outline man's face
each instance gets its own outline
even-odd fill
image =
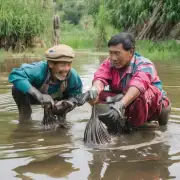
[[[118,69],[121,68],[122,68],[128,65],[132,58],[133,54],[133,49],[132,49],[128,51],[127,51],[123,49],[123,45],[121,44],[117,44],[119,45],[111,46],[110,45],[109,50],[110,60],[113,66]]]
[[[60,80],[65,80],[66,77],[71,68],[71,64],[73,63],[69,62],[60,62],[52,63],[54,62],[49,62],[49,67],[51,68],[53,77],[55,77]]]

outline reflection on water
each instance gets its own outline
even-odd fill
[[[7,72],[2,73],[0,77],[0,141],[0,179],[4,180],[15,179],[31,180],[48,179],[65,179],[98,180],[121,179],[136,180],[143,179],[147,180],[168,179],[180,179],[180,175],[179,171],[180,167],[180,100],[179,92],[180,88],[180,65],[156,63],[159,74],[163,82],[164,89],[167,91],[172,103],[173,109],[168,127],[162,127],[155,130],[146,130],[135,132],[117,137],[112,137],[112,143],[98,148],[94,148],[86,147],[83,143],[83,137],[86,124],[91,112],[90,106],[87,104],[74,110],[68,114],[67,118],[70,123],[70,129],[59,129],[45,130],[41,127],[40,122],[42,118],[42,110],[40,106],[33,107],[33,121],[26,124],[18,124],[17,117],[17,108],[12,98],[10,91],[11,86],[7,81]],[[82,54],[82,56],[78,55],[73,65],[81,76],[84,86],[84,91],[90,87],[94,72],[102,61],[102,56]]]
[[[19,175],[17,176],[22,178],[26,176],[29,177],[32,173],[32,178],[34,173],[35,174],[39,175],[39,178],[43,178],[44,180],[43,176],[51,177],[54,178],[58,178],[67,176],[68,174],[79,170],[77,169],[72,167],[72,164],[68,162],[66,162],[64,157],[57,155],[58,156],[53,156],[44,160],[38,161],[37,160],[33,161],[32,161],[26,165],[15,168],[14,171],[18,173]],[[41,173],[41,177],[40,175]]]

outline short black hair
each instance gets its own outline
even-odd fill
[[[130,33],[126,32],[122,32],[116,35],[112,36],[108,43],[108,47],[113,46],[117,46],[115,45],[122,44],[124,49],[124,50],[128,51],[129,50],[132,48],[135,48],[135,40],[134,36]]]

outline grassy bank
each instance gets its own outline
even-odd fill
[[[171,40],[172,41],[167,41],[156,43],[149,41],[137,41],[136,46],[136,51],[140,53],[142,55],[152,60],[167,61],[180,61],[180,44],[177,44],[175,41]],[[78,52],[84,51],[87,52],[94,52],[97,50],[94,46],[94,41],[91,39],[81,35],[82,36],[77,37],[73,35],[68,36],[64,35],[61,42],[67,44],[71,46]],[[8,52],[1,50],[0,51],[0,62],[1,62],[8,57],[35,57],[39,57],[39,56],[43,57],[43,54],[46,49],[47,48],[37,48],[35,49],[28,49],[22,53],[16,53]],[[105,48],[100,51],[102,52],[108,52],[108,50],[105,46]],[[70,39],[68,38],[71,37]]]
[[[180,63],[180,44],[179,44],[174,40],[170,40],[158,42],[154,42],[146,40],[142,40],[144,41],[137,41],[136,48],[139,53],[144,56],[154,61],[158,60],[161,61],[179,61]]]
[[[95,52],[97,51],[96,47],[97,31],[93,26],[90,26],[86,29],[84,28],[80,25],[76,26],[71,24],[65,23],[63,23],[61,28],[60,39],[60,43],[68,44],[69,45],[73,47],[76,51],[80,51]],[[175,40],[171,40],[159,42],[153,42],[148,40],[145,40],[141,41],[137,41],[136,44],[136,51],[137,51],[142,55],[152,60],[170,61],[174,60],[179,61],[180,59],[180,44],[178,44]],[[30,56],[34,56],[36,57],[38,56],[43,57],[43,54],[46,49],[46,48],[36,48],[34,49],[27,49],[22,53],[15,54],[10,51],[8,52],[1,50],[0,51],[0,61],[4,61],[5,57]],[[114,29],[111,27],[107,27],[106,36],[107,42],[111,36],[118,33],[118,30]],[[47,35],[50,37],[46,37],[45,43],[46,43],[47,48],[50,47],[51,46],[50,35]],[[104,43],[104,47],[99,51],[108,53],[108,49],[106,43]]]
[[[178,59],[180,62],[180,44],[178,44],[175,40],[171,40],[159,42],[154,42],[147,40],[140,41],[140,40],[136,42],[136,51],[140,53],[142,55],[152,60],[166,61],[175,60],[177,61]],[[85,35],[83,36],[82,34],[78,36],[64,34],[64,36],[62,39],[62,43],[66,43],[70,45],[74,48],[78,50],[79,49],[88,49],[94,51],[96,51],[95,44],[94,46],[94,41],[89,36],[89,38]],[[100,51],[107,52],[108,52],[108,48],[106,47],[105,47]]]

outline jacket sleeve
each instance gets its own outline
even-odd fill
[[[11,84],[12,82],[14,86],[19,90],[25,93],[27,93],[31,87],[32,85],[32,83],[40,82],[41,81],[41,77],[46,74],[45,69],[46,69],[45,66],[46,66],[45,63],[39,62],[38,63],[26,64],[21,65],[20,68],[14,68],[10,74],[9,75],[8,79]]]
[[[128,85],[128,89],[131,86],[133,86],[137,88],[142,93],[144,93],[148,88],[151,83],[152,85],[152,82],[156,80],[157,76],[157,73],[155,68],[153,64],[143,64],[139,66],[138,66],[135,73],[133,75]]]
[[[65,93],[67,94],[68,98],[82,93],[82,91],[83,85],[80,77],[76,71],[75,69],[71,68],[71,73],[68,79],[68,83],[67,90]]]
[[[100,66],[96,72],[95,71],[93,82],[96,80],[98,80],[102,81],[105,86],[109,85],[108,84],[108,80],[112,80],[112,75],[110,70],[111,66],[110,68],[110,62],[107,58]]]

